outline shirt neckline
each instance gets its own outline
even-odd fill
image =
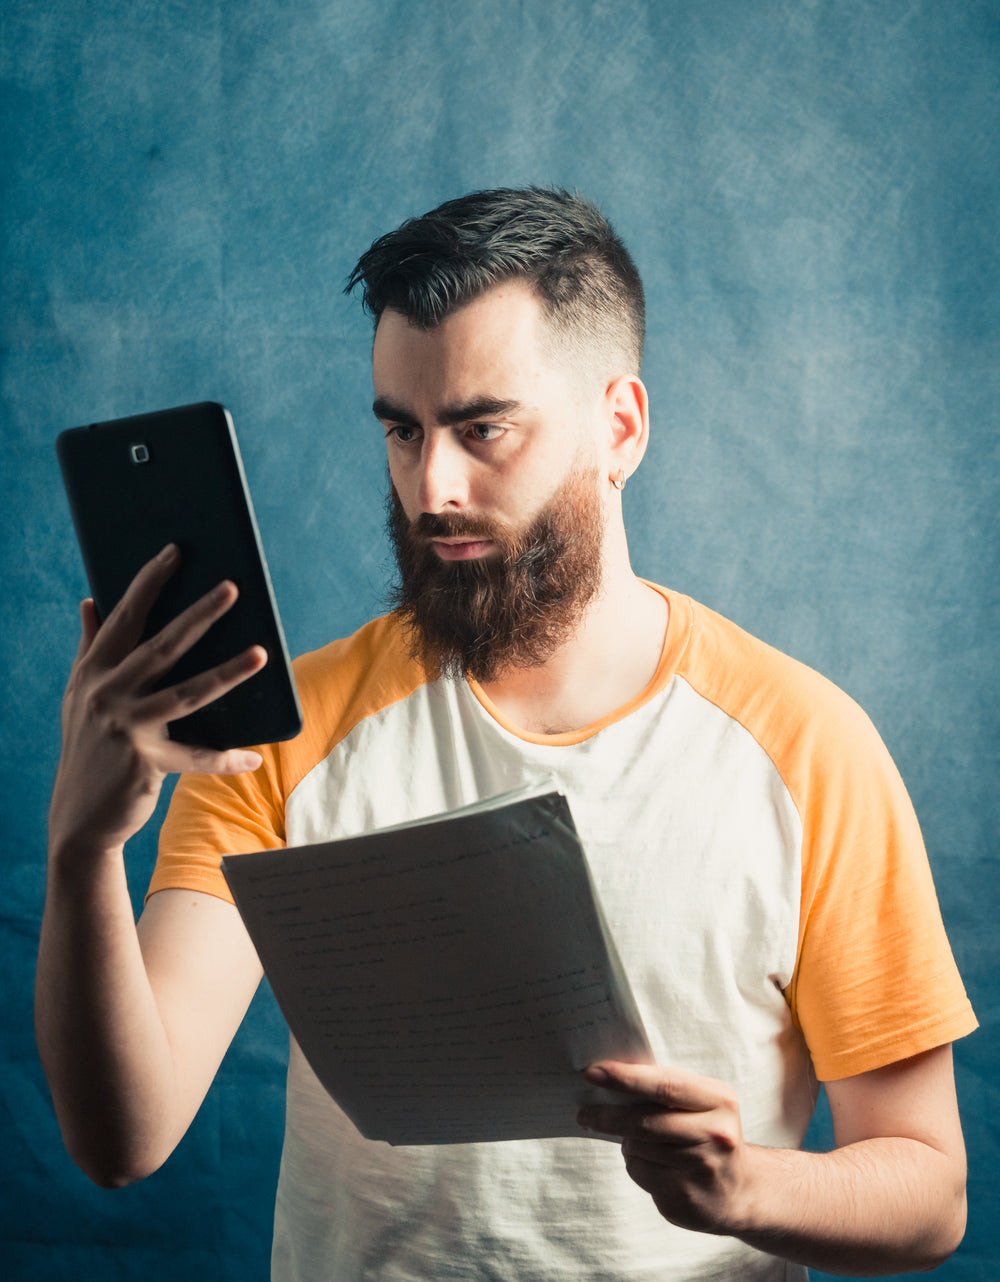
[[[658,665],[649,683],[638,695],[598,720],[574,731],[553,735],[538,734],[524,730],[507,719],[474,679],[466,677],[466,682],[474,697],[491,719],[512,736],[527,743],[554,747],[571,746],[586,741],[608,727],[630,716],[661,692],[672,680],[681,657],[687,645],[692,625],[692,604],[689,598],[642,578],[643,583],[664,598],[668,606],[668,620]]]

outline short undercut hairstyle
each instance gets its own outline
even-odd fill
[[[479,191],[447,202],[376,240],[359,260],[349,279],[345,293],[361,285],[364,306],[377,324],[386,308],[403,314],[413,324],[432,330],[450,313],[502,283],[521,280],[535,292],[557,346],[590,370],[598,360],[601,374],[639,374],[644,341],[645,315],[643,287],[631,255],[597,206],[562,189],[530,188]]]

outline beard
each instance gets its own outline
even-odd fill
[[[393,487],[388,498],[388,530],[398,563],[399,583],[392,593],[392,603],[408,634],[412,656],[421,660],[428,670],[488,683],[506,669],[536,667],[550,657],[578,626],[588,605],[599,595],[602,582],[602,553],[605,516],[596,469],[574,471],[534,519],[522,528],[460,514],[422,514],[410,523]],[[496,547],[490,556],[466,561],[443,562],[429,541],[434,537],[474,537],[492,541]]]

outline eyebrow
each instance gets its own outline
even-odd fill
[[[505,416],[522,408],[522,402],[515,400],[507,400],[486,396],[482,396],[466,402],[443,407],[435,416],[437,422],[446,425],[454,425],[475,419]],[[413,413],[395,404],[385,397],[380,396],[375,399],[372,407],[375,417],[380,420],[418,428],[422,426]]]

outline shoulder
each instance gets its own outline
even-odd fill
[[[370,621],[351,636],[334,641],[317,650],[302,655],[292,663],[303,711],[303,728],[298,738],[274,747],[292,768],[291,775],[300,777],[327,754],[333,746],[363,720],[408,697],[428,681],[425,669],[411,654],[407,635],[396,617],[390,614]]]
[[[811,863],[816,856],[818,836],[840,829],[847,814],[861,823],[884,825],[890,817],[905,815],[908,826],[912,809],[897,770],[874,725],[855,700],[820,673],[757,638],[715,612],[682,596],[668,594],[678,627],[673,675],[745,731],[769,759],[797,811],[803,830],[803,854]]]
[[[256,772],[230,776],[185,774],[179,779],[161,835],[159,860],[150,893],[175,884],[223,897],[230,898],[218,869],[218,853],[265,849],[285,843],[285,802],[297,786],[360,721],[403,699],[427,681],[423,668],[410,656],[406,638],[393,615],[371,621],[354,634],[300,657],[292,664],[303,710],[303,729],[294,739],[260,747],[262,763]]]
[[[742,725],[781,768],[816,749],[823,755],[881,743],[871,721],[854,699],[817,671],[759,639],[711,609],[683,597],[675,598],[687,624],[687,635],[675,671],[698,694]]]
[[[396,616],[389,614],[369,621],[350,636],[335,640],[316,650],[301,655],[293,661],[293,669],[300,694],[304,699],[327,698],[338,692],[348,697],[359,685],[374,682],[384,696],[391,699],[395,687],[412,687],[426,679],[423,668],[410,654],[407,637]]]

